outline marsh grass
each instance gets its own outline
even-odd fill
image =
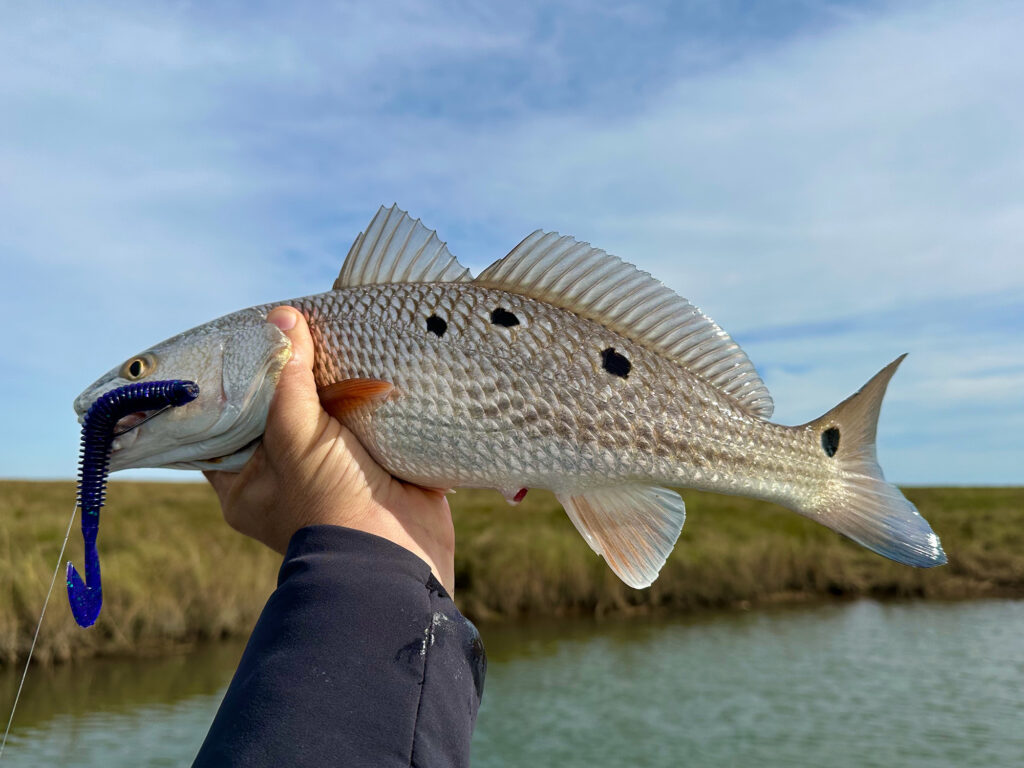
[[[233,532],[223,523],[215,497],[207,487],[198,484],[112,483],[108,489],[108,503],[102,512],[98,542],[104,590],[104,606],[97,624],[87,631],[77,627],[68,609],[62,563],[34,656],[42,663],[98,653],[156,653],[170,646],[243,633],[252,627],[275,581],[279,557]],[[74,483],[0,482],[0,661],[10,663],[27,652],[76,496]],[[64,558],[83,567],[82,540],[77,519]]]
[[[532,491],[523,506],[512,508],[483,491],[459,491],[452,501],[458,537],[456,568],[460,607],[470,616],[486,618],[531,614],[606,613],[661,610],[679,611],[844,597],[958,599],[999,596],[1024,597],[1024,488],[911,488],[904,490],[940,536],[950,561],[946,567],[919,570],[888,561],[811,521],[775,505],[741,498],[686,491],[687,521],[675,549],[652,588],[636,591],[622,584],[576,533],[552,495]]]
[[[688,519],[677,547],[652,588],[636,591],[623,585],[581,539],[551,494],[532,490],[523,505],[511,508],[493,491],[461,490],[451,498],[458,539],[456,562],[457,602],[474,619],[514,618],[526,615],[602,615],[652,611],[671,612],[851,597],[955,599],[1024,595],[1024,488],[911,489],[905,491],[939,534],[951,562],[946,567],[922,571],[894,564],[781,507],[739,498],[686,491]],[[59,575],[34,657],[43,664],[98,653],[157,653],[205,639],[247,635],[275,583],[279,557],[226,528],[212,492],[203,484],[111,483],[99,538],[104,588],[104,609],[93,630],[78,629],[67,609],[63,577]],[[0,489],[0,663],[12,663],[26,654],[74,500],[74,484],[4,481]],[[82,562],[82,542],[76,523],[65,559]]]

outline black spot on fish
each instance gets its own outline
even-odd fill
[[[829,457],[833,457],[837,453],[840,441],[840,430],[836,427],[831,427],[823,431],[821,438],[823,450]]]
[[[631,364],[626,357],[616,352],[613,347],[609,347],[601,352],[602,358],[602,365],[607,372],[613,375],[626,378],[631,370]]]
[[[512,327],[520,324],[516,315],[500,307],[492,311],[490,318],[492,324],[499,325],[505,327]]]
[[[445,320],[433,313],[429,318],[428,316],[426,323],[427,331],[433,333],[440,338],[444,335],[447,329],[447,324]]]

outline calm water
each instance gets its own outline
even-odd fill
[[[482,628],[491,663],[474,745],[474,766],[749,766],[958,766],[1024,766],[1024,601],[990,601],[956,604],[879,604],[866,601],[811,609],[714,615],[674,622],[640,620]],[[212,647],[172,659],[91,663],[49,671],[32,669],[3,766],[76,765],[102,767],[187,764],[197,750],[242,648],[238,644]],[[0,676],[5,702],[14,694],[15,675]]]

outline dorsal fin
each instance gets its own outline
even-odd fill
[[[469,270],[462,266],[433,231],[426,228],[418,219],[414,219],[394,205],[389,209],[381,207],[365,230],[355,240],[333,285],[334,290],[362,285],[403,282],[446,282],[471,280]]]
[[[729,395],[751,414],[767,420],[773,412],[773,400],[748,357],[729,335],[700,310],[648,274],[614,256],[571,237],[538,230],[526,238],[504,258],[491,265],[476,278],[476,283],[542,300],[589,318],[650,349],[673,359],[720,391]]]

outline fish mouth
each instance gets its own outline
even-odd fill
[[[114,426],[113,435],[116,438],[129,432],[163,412],[167,407],[145,411],[138,411],[121,418]],[[77,420],[79,424],[84,426],[86,413],[83,411],[78,413]]]
[[[148,411],[139,411],[128,415],[118,420],[114,427],[113,436],[116,438],[128,433],[165,410],[161,408]]]
[[[143,424],[148,422],[168,409],[161,408],[135,412],[121,418],[114,425],[111,447],[111,454],[124,450],[133,444],[138,437],[137,429]]]

